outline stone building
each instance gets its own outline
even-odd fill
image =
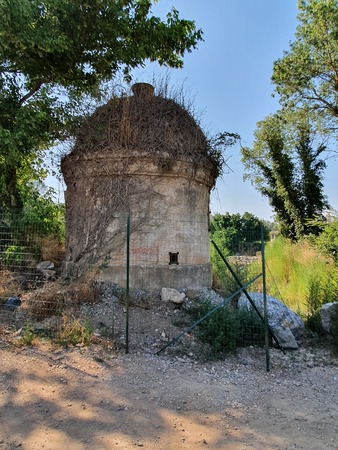
[[[200,128],[188,112],[174,101],[154,95],[154,87],[145,83],[138,83],[132,87],[133,95],[113,99],[99,109],[80,127],[73,151],[62,160],[62,170],[67,187],[65,196],[66,204],[66,253],[64,272],[70,276],[78,276],[93,266],[98,269],[97,278],[126,286],[127,230],[128,215],[130,217],[129,252],[130,263],[129,278],[131,287],[150,290],[168,287],[176,289],[210,287],[212,278],[209,249],[209,196],[219,172],[219,162],[211,150],[208,142]]]

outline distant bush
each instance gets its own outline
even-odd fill
[[[330,257],[334,260],[338,266],[338,219],[335,220],[328,222],[319,221],[315,222],[322,230],[321,234],[317,237],[313,239],[315,245],[321,253]]]
[[[263,226],[265,242],[269,239],[269,235],[272,225],[247,212],[242,215],[238,214],[216,214],[212,216],[210,223],[210,236],[222,253],[224,257],[235,256],[255,256],[257,252],[261,250],[261,231]],[[214,281],[216,285],[224,286],[229,280],[224,280],[226,276],[224,264],[213,244],[211,246],[210,252],[213,271]],[[243,271],[243,264],[236,268]]]

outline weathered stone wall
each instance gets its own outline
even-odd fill
[[[195,171],[187,161],[177,161],[168,173],[157,174],[152,162],[133,163],[128,167],[124,166],[123,175],[112,173],[114,165],[112,159],[104,165],[100,160],[88,158],[63,162],[63,169],[69,186],[66,193],[67,213],[67,249],[65,271],[80,273],[90,264],[100,268],[100,278],[124,285],[126,276],[125,262],[126,254],[126,237],[127,217],[129,212],[131,219],[130,253],[131,275],[130,280],[133,287],[156,289],[164,286],[178,288],[211,286],[211,272],[209,251],[208,218],[210,179],[207,172],[202,170]],[[124,201],[118,201],[114,196],[114,182],[125,195]],[[178,253],[178,265],[170,264],[169,252]],[[121,163],[115,159],[117,167]]]
[[[124,286],[126,275],[126,252],[127,216],[131,218],[130,239],[130,286],[154,289],[163,287],[186,288],[211,287],[211,269],[209,253],[209,195],[219,168],[215,159],[209,152],[208,143],[200,128],[186,110],[172,101],[153,96],[149,85],[138,85],[134,92],[135,96],[111,100],[92,115],[79,131],[76,144],[72,152],[62,160],[62,169],[67,187],[65,198],[67,210],[66,255],[63,273],[76,277],[91,267],[99,268],[98,277]]]

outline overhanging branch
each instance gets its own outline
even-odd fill
[[[20,105],[22,105],[24,103],[34,95],[41,87],[46,81],[47,80],[38,80],[33,86],[29,92],[24,96],[22,97],[20,101]]]

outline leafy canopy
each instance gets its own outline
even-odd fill
[[[307,234],[319,234],[321,229],[314,219],[322,219],[323,210],[328,207],[328,202],[323,193],[323,172],[326,166],[323,156],[328,150],[328,145],[337,137],[338,101],[338,0],[298,0],[298,24],[294,40],[283,56],[274,63],[272,79],[282,107],[281,111],[267,117],[258,123],[252,148],[242,148],[242,157],[247,177],[261,194],[269,199],[270,204],[274,210],[283,236],[296,240]]]
[[[263,225],[265,239],[269,239],[269,224],[250,213],[246,212],[243,215],[226,213],[224,215],[217,213],[211,217],[210,226],[210,233],[211,237],[225,255],[234,255],[238,254],[243,255],[255,255],[258,250],[260,250],[261,242],[261,229]]]
[[[296,40],[290,44],[289,50],[285,52],[283,57],[277,60],[274,64],[272,80],[280,97],[282,105],[287,107],[298,106],[305,106],[316,112],[318,118],[325,119],[327,128],[337,130],[338,108],[338,0],[298,0],[299,13],[298,17],[299,23],[295,36]]]
[[[296,240],[306,234],[319,232],[318,227],[311,225],[309,220],[322,216],[323,210],[329,205],[323,193],[322,174],[326,164],[321,157],[326,148],[323,143],[317,143],[314,138],[313,127],[300,110],[292,118],[289,112],[286,118],[280,112],[270,116],[258,123],[253,148],[242,148],[242,158],[246,171],[245,177],[251,180],[253,184],[261,194],[269,199],[270,204],[274,210],[283,236]]]
[[[336,217],[326,222],[318,221],[314,223],[321,229],[321,233],[314,241],[318,249],[324,254],[329,256],[333,258],[337,266],[338,264],[338,218]]]
[[[197,29],[194,22],[180,18],[177,10],[173,8],[164,20],[151,14],[152,1],[146,0],[1,0],[0,5],[0,206],[24,206],[20,188],[26,178],[40,180],[43,175],[37,164],[44,150],[71,133],[75,124],[77,107],[86,96],[98,95],[102,82],[112,79],[121,70],[128,79],[133,68],[143,65],[147,59],[172,67],[182,67],[184,52],[193,50],[202,38],[202,31]]]
[[[20,73],[26,77],[26,88],[31,89],[19,100],[23,103],[32,92],[42,84],[53,83],[82,92],[98,86],[104,79],[108,80],[123,68],[127,76],[131,69],[141,65],[148,59],[173,67],[181,67],[183,63],[182,57],[186,51],[191,51],[202,37],[202,32],[196,29],[193,21],[180,19],[176,8],[169,12],[165,21],[151,15],[151,0],[145,0],[23,0],[2,0],[0,7],[0,39],[1,71],[5,73]]]

